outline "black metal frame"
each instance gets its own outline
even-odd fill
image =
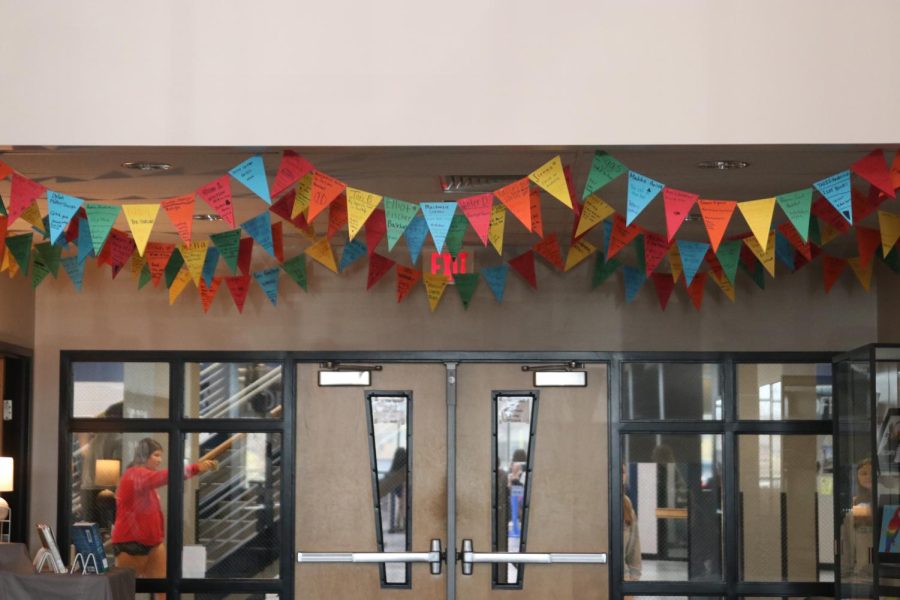
[[[30,512],[30,489],[31,455],[29,451],[31,431],[33,353],[30,349],[11,344],[0,342],[0,356],[7,360],[4,372],[4,398],[16,400],[11,421],[0,421],[3,442],[0,448],[0,455],[13,457],[15,491],[2,493],[14,509],[11,517],[10,542],[27,542],[31,525]]]

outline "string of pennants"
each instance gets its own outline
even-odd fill
[[[141,288],[165,282],[171,305],[191,282],[197,287],[204,312],[208,311],[223,281],[239,312],[254,281],[275,306],[282,272],[303,289],[308,289],[307,257],[336,274],[362,258],[368,257],[367,290],[395,268],[397,299],[401,303],[422,280],[431,310],[435,311],[451,281],[448,276],[427,274],[415,267],[429,233],[436,249],[458,256],[467,229],[471,226],[483,246],[491,245],[501,258],[508,212],[539,240],[531,248],[500,264],[453,276],[453,283],[467,309],[482,278],[498,303],[502,301],[510,268],[537,290],[536,255],[564,273],[596,255],[592,284],[594,288],[622,269],[626,302],[632,302],[643,285],[651,279],[663,311],[680,280],[696,309],[701,309],[706,281],[711,279],[732,302],[739,266],[761,288],[765,288],[765,272],[774,278],[776,259],[793,273],[822,255],[824,291],[828,292],[849,265],[864,289],[869,290],[875,254],[895,272],[900,272],[900,216],[880,209],[900,186],[900,151],[889,168],[882,150],[873,151],[843,171],[796,191],[751,201],[701,199],[697,194],[672,188],[630,169],[606,152],[596,152],[579,202],[570,172],[557,156],[522,179],[496,190],[450,202],[409,202],[353,188],[321,171],[297,153],[286,149],[270,188],[261,156],[253,156],[194,192],[156,203],[118,205],[91,202],[45,188],[0,161],[0,179],[11,178],[9,206],[0,200],[0,272],[30,274],[35,288],[49,275],[57,279],[61,266],[80,292],[87,258],[95,256],[98,266],[110,265],[115,278],[127,265]],[[565,235],[567,250],[564,260],[559,233],[544,231],[541,208],[542,191],[572,210],[572,230]],[[192,237],[193,210],[198,196],[231,228],[198,241]],[[238,226],[233,212],[232,179],[242,184],[270,207]],[[666,233],[652,232],[634,223],[638,216],[661,196],[666,218]],[[676,233],[696,204],[705,226],[709,241],[676,240]],[[603,187],[620,177],[627,177],[627,209],[624,217],[600,196]],[[825,254],[823,246],[854,228],[859,256],[847,258]],[[149,239],[161,211],[174,225],[182,243],[177,246]],[[295,257],[284,257],[284,222],[308,237],[311,244]],[[375,251],[385,237],[388,253],[404,238],[412,267]],[[278,265],[252,271],[252,253],[258,244]],[[725,239],[724,233],[737,212],[744,218],[750,232]],[[330,241],[346,226],[349,241],[337,261]],[[10,225],[21,219],[32,225],[32,231],[8,236]],[[619,253],[628,246],[634,247],[637,265],[623,264]],[[877,211],[878,229],[859,226],[860,221]],[[603,233],[600,248],[586,238],[594,230]],[[313,223],[318,219],[327,223],[327,233],[319,236]],[[776,205],[788,219],[773,227]],[[113,227],[122,212],[130,232]],[[46,194],[48,214],[42,216],[37,200]],[[218,275],[220,261],[232,275]],[[657,273],[665,258],[670,271]]]

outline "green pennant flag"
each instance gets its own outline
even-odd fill
[[[813,191],[811,187],[801,190],[782,195],[776,196],[777,203],[788,217],[790,221],[802,238],[804,242],[808,242],[808,236],[810,221],[810,215]]]
[[[297,256],[284,262],[281,266],[284,270],[304,291],[308,291],[308,284],[305,258],[305,254],[302,253]]]
[[[29,233],[8,237],[6,241],[6,246],[12,254],[23,274],[27,274],[29,267],[33,237],[33,233]]]
[[[60,267],[62,250],[62,246],[53,245],[48,241],[35,245],[35,249],[40,257],[44,265],[52,275],[55,280],[58,276],[58,272]]]
[[[210,239],[218,250],[222,258],[231,270],[232,274],[237,272],[241,232],[240,228],[224,232],[210,235]]]
[[[180,251],[175,251],[171,253],[168,263],[165,268],[164,275],[167,288],[170,288],[173,282],[184,264],[184,259]]]
[[[92,203],[86,203],[84,207],[86,212],[93,248],[95,255],[99,255],[104,245],[112,227],[122,208],[118,205],[108,205]]]
[[[809,227],[808,242],[816,245],[822,247],[819,221],[815,218],[811,218],[809,223]]]
[[[754,262],[755,268],[751,271],[741,260],[740,264],[741,268],[745,270],[757,286],[761,289],[765,289],[765,271],[764,266],[758,262]]]
[[[455,274],[454,277],[455,285],[463,304],[464,308],[467,309],[480,280],[479,273]]]
[[[643,234],[639,234],[633,243],[636,254],[637,268],[643,272],[646,272],[645,242],[645,238]]]
[[[39,254],[36,254],[34,258],[32,272],[31,270],[32,280],[32,287],[35,288],[50,274],[50,270],[41,258]]]
[[[734,285],[735,281],[738,264],[740,261],[740,253],[743,242],[739,241],[722,242],[720,245],[716,256],[728,280]]]
[[[142,268],[139,275],[138,286],[138,290],[139,290],[146,286],[148,282],[152,281],[152,277],[150,269],[149,264],[145,263]]]
[[[886,257],[883,257],[883,261],[896,273],[900,274],[900,250],[898,250],[899,246],[895,246],[891,250]]]
[[[620,268],[622,264],[618,259],[614,258],[611,259],[607,262],[602,252],[598,251],[592,280],[592,289],[595,288],[602,283]]]
[[[597,151],[594,156],[593,161],[583,193],[582,199],[587,198],[590,194],[599,189],[623,174],[627,171],[627,167],[613,157],[602,151]]]
[[[445,241],[448,250],[455,259],[461,250],[463,240],[468,224],[468,220],[464,214],[458,213],[453,216]]]
[[[392,250],[394,246],[401,237],[409,224],[418,212],[419,208],[418,204],[411,203],[385,196],[383,198],[387,228],[388,250]]]

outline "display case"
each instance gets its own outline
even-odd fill
[[[834,370],[836,378],[835,398],[836,458],[835,478],[837,498],[836,514],[836,561],[839,566],[838,598],[871,598],[900,596],[900,402],[898,398],[898,370],[900,366],[900,345],[870,345],[836,357]]]

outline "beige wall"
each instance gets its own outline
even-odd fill
[[[13,279],[9,279],[6,273],[0,273],[0,341],[25,348],[33,348],[35,339],[35,294],[29,278],[18,276]]]
[[[900,306],[900,276],[883,265],[876,265],[876,271],[878,275],[877,283],[878,329],[878,341],[882,343],[900,343],[900,314],[898,310]]]

